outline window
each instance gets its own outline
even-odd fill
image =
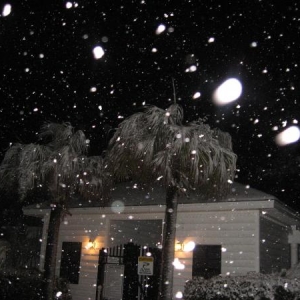
[[[193,258],[192,277],[203,277],[206,279],[219,275],[221,272],[221,245],[196,245],[193,251]]]
[[[81,242],[63,242],[62,245],[61,265],[60,270],[60,277],[63,278],[67,279],[70,283],[74,284],[78,284],[79,281],[80,265],[81,250],[82,244]]]

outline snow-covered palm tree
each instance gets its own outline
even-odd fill
[[[61,220],[68,211],[68,203],[73,196],[80,195],[86,199],[91,199],[104,200],[104,193],[109,185],[110,176],[105,169],[104,161],[102,157],[98,156],[88,157],[86,155],[88,147],[88,141],[82,131],[75,131],[73,127],[68,123],[59,124],[55,123],[47,123],[41,128],[38,143],[24,144],[17,144],[10,147],[6,153],[0,168],[0,183],[7,189],[18,189],[21,200],[25,198],[29,191],[36,188],[43,187],[47,189],[50,193],[50,204],[51,211],[48,232],[44,272],[45,279],[47,290],[47,300],[54,299],[53,295],[55,282],[55,271],[58,237]]]
[[[162,249],[162,262],[160,284],[159,299],[172,299],[173,266],[178,198],[179,193],[197,189],[205,195],[213,195],[220,198],[226,194],[229,184],[233,180],[236,164],[236,155],[232,152],[231,139],[230,135],[219,130],[213,130],[201,121],[190,123],[183,126],[183,109],[177,104],[173,104],[168,109],[164,110],[154,106],[150,107],[144,111],[133,115],[121,122],[110,142],[108,155],[110,168],[114,177],[120,180],[134,179],[140,182],[150,184],[160,179],[164,184],[166,191],[166,203]]]

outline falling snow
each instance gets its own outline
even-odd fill
[[[104,55],[104,51],[102,47],[100,46],[96,46],[93,50],[94,57],[95,59],[99,59],[103,57]]]
[[[222,1],[190,1],[152,5],[150,1],[144,0],[124,4],[112,1],[65,1],[58,5],[51,1],[44,5],[35,1],[7,3],[1,5],[1,88],[0,114],[2,123],[0,135],[1,159],[12,145],[36,140],[40,127],[46,121],[69,122],[86,133],[85,143],[91,155],[99,155],[108,148],[109,141],[119,124],[131,114],[154,104],[164,109],[175,102],[183,106],[186,121],[204,122],[231,134],[234,152],[238,155],[237,170],[235,180],[228,179],[231,191],[235,192],[234,183],[239,181],[245,184],[244,192],[245,198],[253,187],[275,196],[286,205],[299,211],[300,190],[299,185],[300,168],[299,141],[300,137],[299,120],[299,34],[300,10],[298,1],[272,3],[258,0],[255,6],[251,1],[245,1],[238,6]],[[88,220],[108,227],[110,215],[128,221],[136,220],[138,216],[131,211],[125,214],[127,208],[124,198],[112,199],[108,212],[99,211],[99,219]],[[184,247],[173,263],[179,278],[186,267],[190,268],[183,256],[191,255],[195,242],[185,236]],[[178,142],[182,139],[186,146],[191,144],[188,153],[193,160],[198,159],[198,152],[192,147],[192,139],[183,132],[175,132],[174,139]],[[210,221],[215,227],[210,229],[223,234],[222,228],[214,220],[214,215]],[[165,174],[155,177],[155,183],[162,184],[166,179]],[[179,289],[174,291],[176,299],[183,299],[183,290]],[[52,157],[50,167],[54,168],[59,163],[59,157]],[[11,203],[3,203],[1,214],[13,203],[16,208],[15,198]],[[72,217],[63,220],[62,226],[71,227]],[[153,201],[153,195],[149,192],[140,201]],[[90,235],[94,234],[92,227],[86,226],[83,232]],[[270,217],[268,209],[260,210],[261,217]],[[121,135],[116,140],[122,148],[126,146]],[[222,245],[222,255],[228,255],[230,248]],[[226,264],[234,266],[236,261],[228,256]],[[131,187],[135,192],[140,188],[139,183],[132,183]],[[205,131],[198,138],[204,142],[208,136]],[[270,239],[264,236],[260,241],[266,246]],[[166,111],[165,118],[171,121],[172,115]],[[75,232],[71,231],[69,238],[75,241]],[[68,184],[62,181],[59,186],[66,189]],[[235,251],[239,257],[245,255],[244,251]],[[37,203],[35,209],[43,209],[42,203]],[[124,234],[124,228],[118,228],[120,235]],[[88,177],[88,173],[84,172],[80,175]],[[91,184],[80,179],[82,184]],[[233,206],[231,214],[237,210]],[[139,151],[145,146],[139,145]],[[86,205],[80,201],[80,207]],[[241,233],[247,229],[241,227]]]
[[[12,6],[9,4],[5,4],[2,11],[2,16],[5,17],[11,14]]]
[[[231,102],[236,100],[241,96],[242,92],[242,85],[239,80],[238,80],[234,78],[229,78],[231,79],[228,79],[219,86],[214,93],[214,100],[217,105],[225,105]]]

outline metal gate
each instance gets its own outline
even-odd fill
[[[123,245],[101,249],[99,253],[99,257],[97,283],[97,289],[96,300],[152,300],[157,298],[159,283],[159,277],[161,261],[161,249],[144,247],[132,243],[128,243]],[[151,254],[154,260],[153,267],[153,276],[138,276],[138,258],[141,256],[146,256]]]

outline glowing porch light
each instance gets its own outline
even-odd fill
[[[89,241],[85,247],[88,251],[90,249],[93,248],[95,249],[95,241],[94,241],[91,239],[89,239]]]
[[[183,251],[186,252],[190,252],[194,250],[195,246],[195,242],[193,241],[189,241],[188,243],[184,244]]]

